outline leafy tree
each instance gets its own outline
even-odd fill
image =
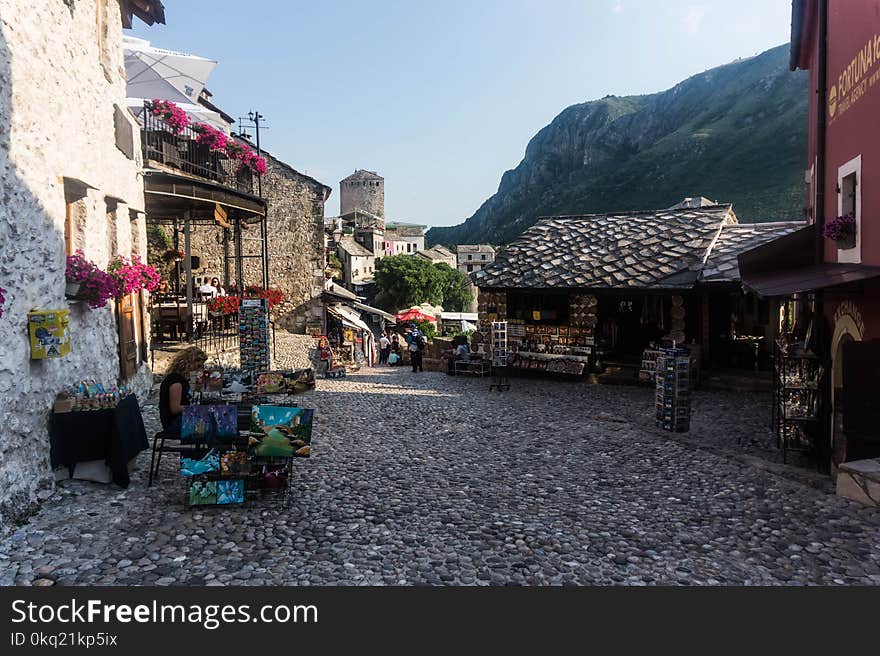
[[[460,311],[471,299],[466,277],[460,272],[444,264],[432,264],[427,259],[406,254],[383,257],[376,265],[375,281],[379,290],[377,301],[381,307],[392,312],[402,308],[427,303],[434,305],[442,305],[446,310]]]

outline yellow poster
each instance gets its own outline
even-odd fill
[[[69,315],[67,308],[58,310],[36,310],[28,313],[28,320],[31,354],[32,359],[60,358],[70,353]]]

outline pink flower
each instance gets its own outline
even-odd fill
[[[855,217],[851,214],[837,217],[825,224],[823,235],[827,238],[836,241],[841,241],[845,239],[850,238],[855,235],[856,225]]]
[[[3,306],[5,303],[6,297],[5,299],[5,294],[6,290],[4,288],[0,287],[0,318],[2,318],[3,314]]]
[[[164,121],[175,135],[180,134],[190,123],[189,118],[185,111],[171,101],[155,99],[150,103],[149,110],[151,115]]]
[[[212,127],[212,126],[203,123],[193,124],[192,128],[198,135],[195,141],[200,144],[207,145],[211,151],[222,152],[226,151],[228,143],[228,139],[225,133]]]

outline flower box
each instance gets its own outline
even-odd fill
[[[840,250],[846,250],[854,248],[856,244],[856,221],[854,215],[844,215],[835,218],[827,223],[824,228],[823,235],[827,238],[837,242],[837,248]]]

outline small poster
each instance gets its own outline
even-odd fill
[[[213,505],[217,503],[217,481],[196,480],[191,483],[188,493],[188,497],[190,505]]]
[[[28,321],[31,355],[31,359],[47,359],[63,357],[70,353],[69,314],[68,309],[44,310],[32,311],[28,313]]]

